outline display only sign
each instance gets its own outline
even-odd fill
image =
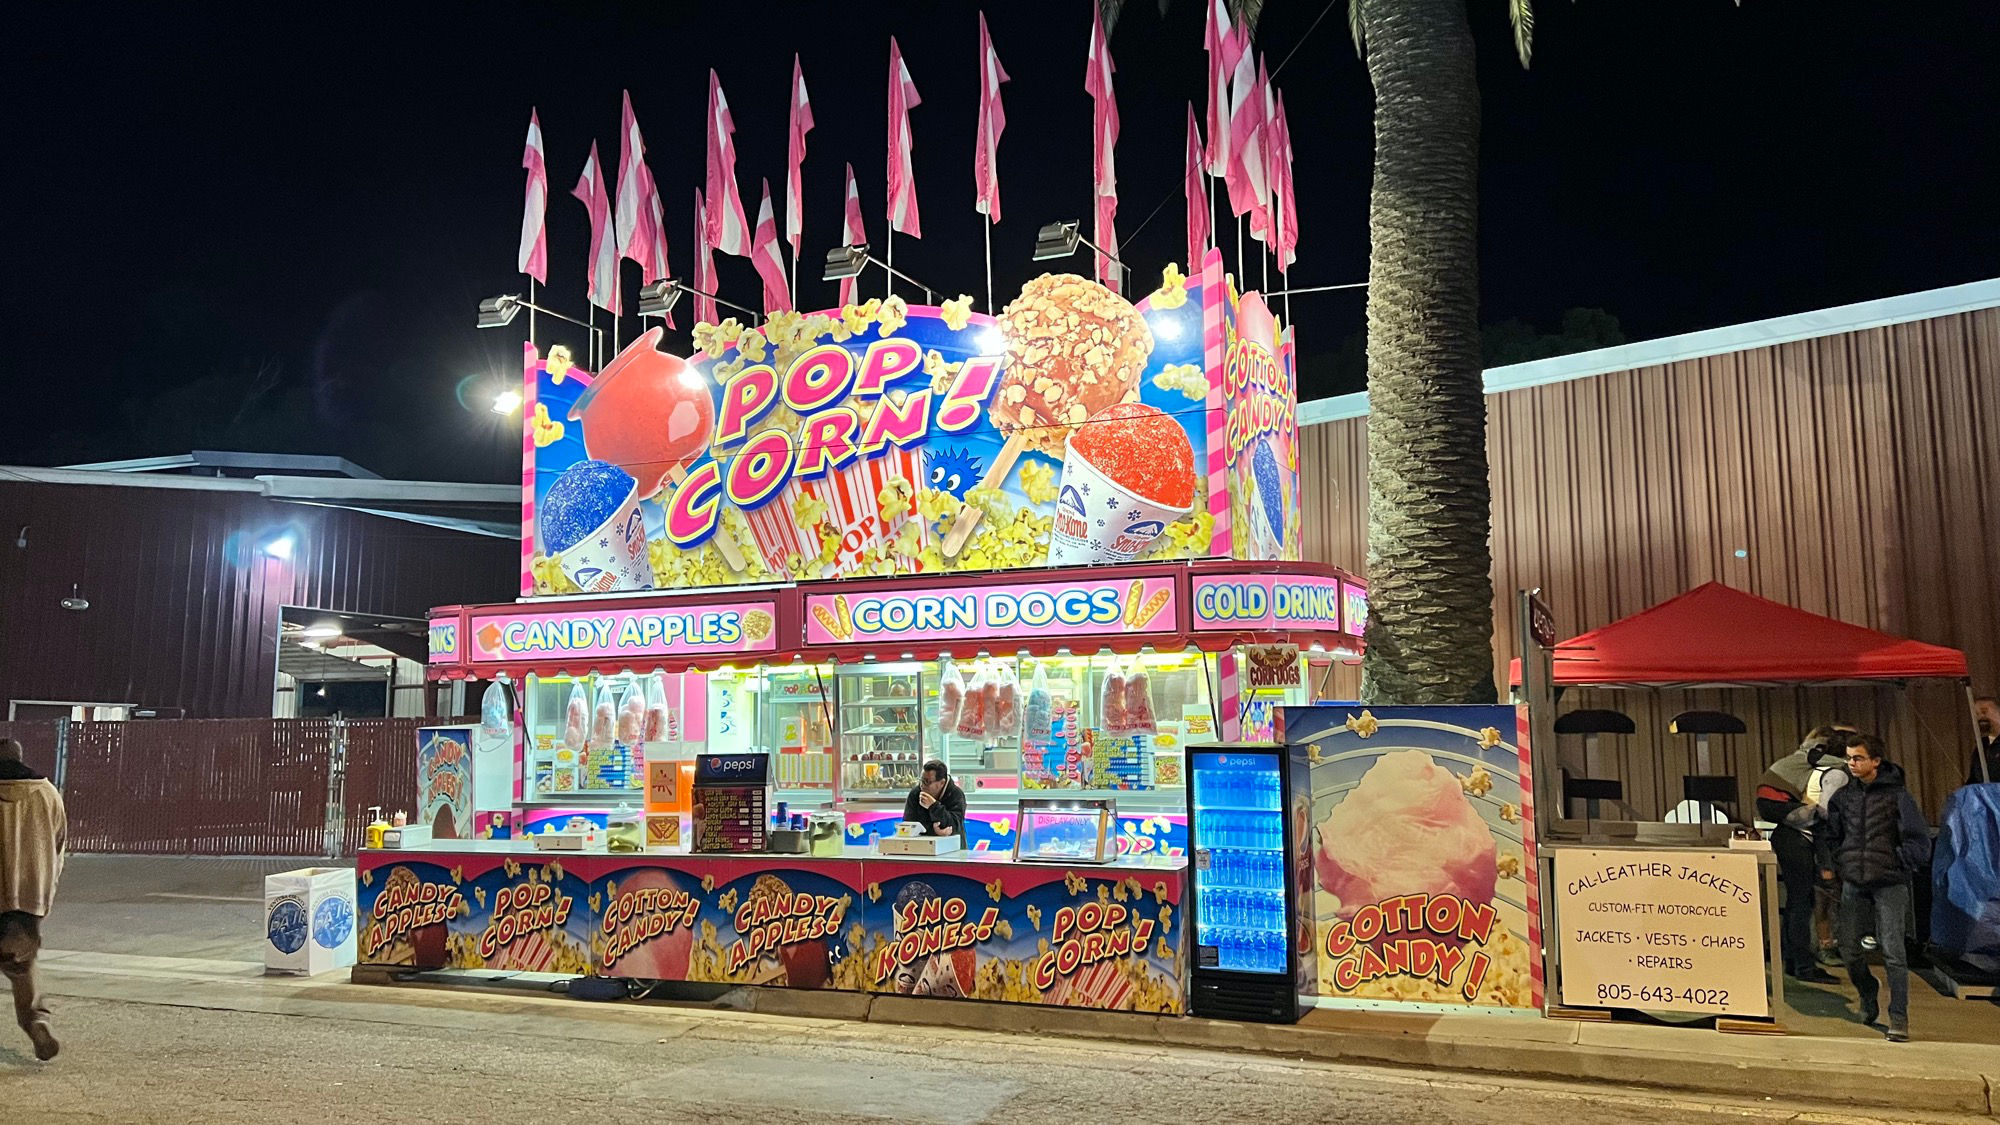
[[[1141,578],[1026,583],[971,590],[943,587],[850,594],[809,595],[806,600],[806,636],[808,645],[911,641],[986,641],[999,637],[1081,637],[1172,631],[1177,627],[1176,584],[1172,575]]]
[[[1569,1005],[1766,1018],[1770,1014],[1765,978],[1768,965],[1756,853],[1678,849],[1673,851],[1561,848],[1555,852],[1554,870],[1562,1003]]]
[[[1341,581],[1331,577],[1255,576],[1195,576],[1192,587],[1191,606],[1194,628],[1199,631],[1244,628],[1339,631],[1341,624]]]
[[[776,604],[768,600],[634,609],[579,609],[562,612],[512,612],[472,617],[470,651],[473,662],[501,662],[548,658],[634,658],[771,652],[776,649]]]

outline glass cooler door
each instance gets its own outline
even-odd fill
[[[1191,873],[1195,930],[1194,1003],[1196,1014],[1210,1017],[1290,1022],[1297,1019],[1298,1008],[1290,940],[1292,900],[1285,835],[1287,753],[1283,746],[1197,746],[1189,749]]]

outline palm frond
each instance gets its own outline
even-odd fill
[[[1363,0],[1348,0],[1348,20],[1351,37],[1358,57],[1365,59],[1366,54],[1365,43],[1365,33],[1362,20],[1361,7]]]
[[[1117,21],[1125,6],[1125,0],[1098,0],[1097,6],[1107,39],[1113,32]]]
[[[1534,19],[1532,0],[1509,0],[1509,8],[1518,58],[1524,69],[1529,68],[1531,61]]]
[[[1246,31],[1254,34],[1265,4],[1265,0],[1228,0],[1228,4],[1235,23]]]

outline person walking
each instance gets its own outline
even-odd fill
[[[49,1008],[38,986],[34,965],[41,946],[40,925],[51,909],[64,858],[67,829],[66,812],[61,795],[49,781],[24,763],[21,743],[12,739],[0,739],[0,971],[11,984],[17,1020],[32,1041],[37,1059],[47,1061],[58,1055],[59,1043],[51,1031]]]
[[[1904,930],[1911,903],[1912,882],[1928,861],[1932,844],[1928,824],[1904,784],[1903,768],[1890,761],[1885,741],[1879,735],[1861,734],[1849,737],[1846,760],[1852,781],[1834,793],[1816,841],[1826,877],[1838,876],[1841,884],[1838,924],[1839,949],[1858,994],[1860,1019],[1872,1027],[1879,1017],[1879,992],[1861,941],[1871,922],[1884,960],[1889,996],[1887,1039],[1895,1043],[1908,1041],[1908,956]]]

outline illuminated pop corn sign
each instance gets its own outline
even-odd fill
[[[1081,276],[1051,275],[1032,280],[996,315],[973,312],[969,296],[921,307],[890,297],[817,313],[776,313],[760,325],[696,325],[692,355],[674,355],[649,331],[595,375],[527,353],[524,595],[675,589],[869,575],[928,574],[1225,556],[1281,558],[1296,522],[1295,464],[1289,349],[1267,311],[1257,334],[1233,333],[1214,306],[1234,307],[1217,254],[1189,279],[1170,269],[1158,289],[1133,302]],[[1233,512],[1266,512],[1262,529]]]

